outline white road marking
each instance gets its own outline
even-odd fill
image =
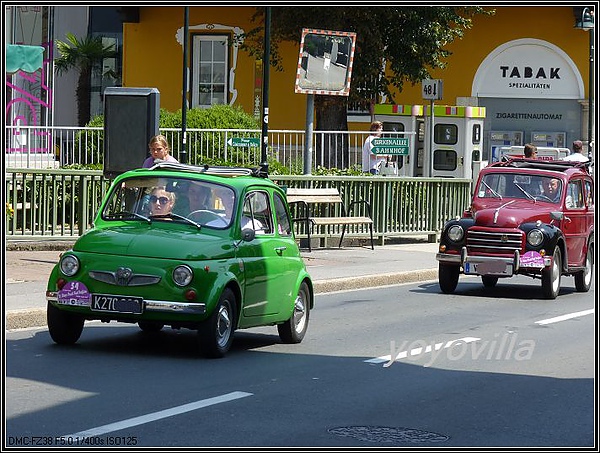
[[[423,353],[429,353],[435,350],[439,350],[443,347],[444,349],[450,347],[455,344],[464,343],[469,343],[481,340],[481,338],[473,337],[465,337],[454,340],[450,340],[446,342],[442,342],[431,345],[426,346],[424,350],[420,347],[412,349],[409,351],[405,351],[399,352],[396,356],[394,360],[405,358],[409,356],[413,356],[420,355]],[[391,355],[386,356],[381,356],[376,358],[364,360],[365,363],[372,363],[376,364],[384,362],[391,362]]]
[[[555,323],[574,318],[581,317],[586,315],[593,314],[595,310],[593,309],[586,310],[555,317],[539,321],[534,324],[545,325]]]
[[[214,405],[253,395],[252,393],[238,391],[207,399],[194,402],[152,413],[105,425],[76,433],[62,436],[64,438],[72,438],[76,437],[83,438],[102,435],[108,433],[144,424],[165,418],[173,416]]]

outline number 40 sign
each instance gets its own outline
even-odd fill
[[[423,99],[430,100],[437,100],[442,99],[443,95],[443,81],[440,79],[423,79],[422,82],[422,95]]]

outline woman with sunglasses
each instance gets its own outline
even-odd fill
[[[175,193],[166,191],[164,187],[155,187],[152,191],[149,199],[150,211],[150,216],[163,216],[167,215],[171,213],[175,202]]]

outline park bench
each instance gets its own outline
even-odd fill
[[[373,221],[371,217],[371,208],[369,202],[362,200],[354,201],[350,203],[347,211],[338,189],[334,188],[288,188],[286,193],[288,203],[294,215],[294,222],[300,222],[304,224],[308,242],[308,248],[311,252],[311,231],[316,226],[338,225],[342,227],[339,246],[340,248],[348,225],[369,225],[371,248],[374,249],[373,230]],[[361,204],[365,205],[366,216],[352,216],[353,208]]]

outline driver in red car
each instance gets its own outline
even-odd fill
[[[553,178],[545,182],[544,191],[544,195],[554,202],[558,202],[560,199],[560,182],[557,178]]]

